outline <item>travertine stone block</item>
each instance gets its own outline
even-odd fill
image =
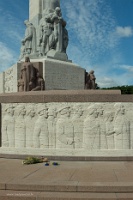
[[[45,84],[45,89],[48,90],[75,90],[84,89],[84,84],[85,70],[82,68],[72,63],[60,61],[49,59],[45,59],[44,62],[43,67],[44,71],[43,69]]]
[[[82,90],[84,89],[85,69],[82,68],[70,62],[59,61],[57,60],[49,59],[45,58],[47,59],[35,59],[31,60],[35,68],[36,67],[39,71],[41,76],[42,75],[43,76],[45,83],[45,90]],[[18,84],[18,79],[20,79],[20,71],[22,63],[20,62],[14,65],[8,69],[4,72],[0,74],[1,78],[1,86],[0,93],[8,93],[17,92],[18,90],[17,86]]]
[[[16,64],[9,68],[4,72],[4,76],[3,77],[4,81],[3,81],[4,83],[4,87],[3,92],[7,93],[16,92],[17,92],[17,84],[18,86],[17,82],[19,77],[20,67],[20,63],[16,63]]]

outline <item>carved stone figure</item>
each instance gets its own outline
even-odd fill
[[[125,110],[124,106],[120,106],[120,108],[116,110],[114,125],[115,137],[115,149],[130,149],[130,123],[127,118],[125,114]]]
[[[56,146],[56,118],[57,116],[56,109],[52,107],[51,106],[48,110],[48,125],[49,139],[49,148],[55,148]]]
[[[35,84],[36,85],[35,88],[34,88],[30,91],[35,91],[44,90],[45,88],[45,84],[44,80],[40,74],[38,73],[40,72],[37,72]],[[31,84],[32,86],[32,81]]]
[[[53,24],[51,22],[51,15],[49,14],[45,15],[47,14],[43,13],[43,17],[40,21],[39,30],[39,36],[40,34],[39,38],[40,54],[40,56],[46,55],[48,51],[52,48],[53,48],[55,42],[53,31],[54,27],[53,29]]]
[[[35,110],[34,105],[27,105],[26,110],[25,125],[26,123],[26,147],[29,148],[33,147],[33,135],[35,120]]]
[[[5,147],[15,147],[15,138],[14,127],[15,123],[14,114],[14,108],[12,104],[11,105],[7,105],[5,109],[5,115],[2,121],[2,146]]]
[[[26,26],[25,37],[22,41],[22,45],[24,42],[25,46],[25,54],[29,54],[37,52],[36,51],[36,30],[32,23],[30,21],[26,20],[25,19],[24,23]]]
[[[24,90],[24,78],[23,80],[22,75],[21,73],[20,79],[18,81],[18,92],[23,92]]]
[[[25,42],[26,41],[22,40],[21,43],[20,55],[19,60],[20,60],[26,55]]]
[[[73,126],[74,130],[74,147],[75,149],[82,148],[83,142],[83,121],[82,117],[83,113],[82,107],[78,106],[74,106],[73,111],[74,109],[74,115],[72,119]]]
[[[88,114],[85,120],[84,119],[83,132],[83,148],[86,149],[97,149],[98,144],[99,146],[99,140],[97,145],[97,136],[99,139],[99,135],[98,128],[99,130],[97,118],[98,118],[98,113],[96,108],[92,106],[91,106],[86,110],[88,110]]]
[[[30,91],[34,88],[36,87],[36,69],[30,61],[29,57],[27,57],[26,56],[25,61],[22,65],[21,70],[21,76],[24,81],[24,91]]]
[[[36,122],[35,123],[34,131],[33,136],[33,140],[34,148],[49,148],[49,138],[48,127],[47,120],[48,114],[47,109],[43,104],[39,104],[37,110],[38,118]]]
[[[20,104],[21,105],[18,105],[15,109],[17,115],[15,121],[15,147],[19,148],[23,148],[26,147],[26,128],[25,121],[24,117],[26,113],[25,106]]]
[[[97,136],[95,140],[95,141],[97,144],[97,149],[108,149],[107,140],[106,132],[106,128],[104,119],[105,119],[104,115],[104,111],[103,107],[98,104],[98,108],[99,107],[97,110],[98,114],[98,131]]]
[[[70,108],[69,106],[65,106],[58,111],[60,114],[61,115],[57,121],[56,126],[56,148],[64,148],[73,149],[74,147],[74,131],[72,122],[70,118]]]
[[[88,74],[86,71],[85,76],[85,89],[96,89],[96,85],[95,82],[96,78],[94,74],[94,72],[92,69]]]
[[[114,128],[114,122],[113,124],[114,120],[113,122],[114,118],[114,113],[109,113],[106,121],[106,131],[107,143],[108,149],[115,149],[114,136],[115,133]]]
[[[58,6],[57,8],[56,6],[55,11],[52,16],[51,21],[53,22],[54,26],[54,34],[56,46],[56,51],[62,52],[63,48],[63,27],[67,26],[66,25],[66,22],[63,20],[61,10]],[[65,30],[64,33],[66,34]],[[68,38],[68,35],[67,36]]]

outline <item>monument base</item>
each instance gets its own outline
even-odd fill
[[[68,61],[68,57],[66,53],[62,52],[56,51],[54,49],[50,50],[47,54],[47,58],[56,59],[57,60],[66,61],[67,62]]]
[[[133,95],[121,95],[116,91],[110,95],[109,91],[100,91],[53,91],[44,91],[40,92],[32,92],[8,94],[0,95],[1,111],[1,143],[0,154],[31,155],[55,156],[82,157],[113,157],[132,156],[133,150],[133,124],[132,120],[133,116]]]
[[[44,58],[46,59],[30,59],[33,64],[33,66],[37,68],[42,76],[45,82],[45,90],[82,90],[84,89],[85,81],[85,69],[81,68],[81,67],[70,62],[61,61],[52,59]],[[17,86],[17,82],[20,78],[20,72],[21,66],[23,62],[20,62],[14,65],[4,72],[0,74],[1,81],[0,88],[0,93],[6,93],[17,92],[18,90]]]

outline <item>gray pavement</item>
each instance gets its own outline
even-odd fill
[[[51,160],[49,166],[45,166],[44,163],[35,164],[31,165],[23,165],[22,160],[16,159],[8,159],[0,158],[0,200],[23,199],[33,199],[37,200],[48,199],[133,199],[133,161],[69,161],[56,161],[60,164],[57,166],[53,166]]]

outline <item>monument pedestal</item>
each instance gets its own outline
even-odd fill
[[[0,154],[24,155],[40,155],[60,157],[82,157],[101,157],[111,159],[114,157],[132,157],[133,149],[133,124],[132,120],[133,116],[133,95],[121,95],[119,91],[106,91],[97,90],[93,91],[85,90],[77,90],[79,91],[72,90],[55,91],[22,92],[19,93],[0,94],[1,114],[1,143]]]
[[[44,58],[46,59],[31,59],[31,63],[38,69],[41,75],[42,75],[45,82],[45,90],[80,90],[84,89],[85,82],[85,69],[81,68],[81,67],[70,62],[61,61],[52,59]],[[4,72],[0,74],[1,79],[0,92],[1,93],[6,93],[17,92],[17,82],[19,79],[20,71],[22,63],[23,62],[20,62],[14,65]]]

